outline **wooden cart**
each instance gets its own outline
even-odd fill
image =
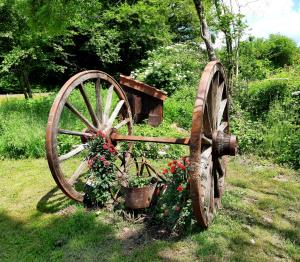
[[[208,62],[203,72],[200,81],[193,111],[191,132],[189,137],[179,138],[134,136],[132,132],[133,122],[129,99],[120,84],[106,73],[95,70],[81,72],[69,79],[60,90],[52,106],[49,116],[46,134],[46,144],[47,158],[52,175],[60,189],[69,197],[79,202],[83,202],[82,182],[80,178],[87,166],[87,160],[83,157],[81,162],[77,163],[78,157],[74,158],[75,155],[80,156],[87,148],[86,138],[100,130],[106,134],[107,138],[114,142],[125,141],[129,143],[135,141],[187,145],[190,149],[190,155],[191,167],[189,172],[190,176],[190,192],[194,213],[199,224],[203,227],[208,227],[220,203],[224,190],[224,181],[226,174],[226,155],[235,155],[237,147],[236,137],[229,134],[229,118],[228,114],[229,102],[227,82],[223,66],[219,61]],[[127,77],[121,76],[121,83],[125,86],[130,86],[137,91],[139,87],[137,83]],[[69,141],[71,137],[77,137],[77,141],[66,153],[63,149],[66,143],[60,141]],[[166,95],[158,90],[158,94],[146,94],[164,101]],[[70,117],[78,118],[78,124],[73,127],[68,127]],[[76,167],[72,172],[63,164],[68,160]],[[84,107],[76,104],[80,96],[84,100]],[[142,99],[142,108],[147,101]],[[80,122],[83,128],[78,130]],[[153,111],[149,110],[149,117]],[[161,121],[154,121],[155,125]],[[134,112],[143,113],[143,110]]]

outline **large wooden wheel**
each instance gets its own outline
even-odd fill
[[[226,173],[226,162],[225,155],[234,155],[236,152],[236,137],[229,135],[228,110],[229,99],[225,73],[222,64],[216,60],[207,64],[201,78],[198,90],[193,113],[191,134],[190,141],[190,155],[191,161],[190,184],[192,203],[195,215],[198,222],[201,226],[206,228],[211,222],[215,213],[215,209],[219,206],[224,188],[224,180]]]
[[[109,136],[112,130],[118,130],[118,132],[128,135],[132,134],[132,117],[128,101],[125,94],[118,83],[110,76],[103,72],[95,70],[81,72],[75,75],[66,82],[58,94],[52,106],[49,116],[46,134],[46,149],[48,162],[52,175],[60,189],[69,197],[77,201],[83,201],[83,192],[84,178],[83,174],[88,171],[87,162],[87,138],[101,130]]]

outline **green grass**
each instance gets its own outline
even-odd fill
[[[229,162],[229,170],[227,180],[227,190],[223,200],[223,207],[208,230],[190,233],[179,239],[160,239],[158,232],[149,232],[140,224],[132,224],[125,222],[116,215],[103,210],[88,212],[65,197],[56,187],[44,159],[30,160],[10,160],[0,161],[0,230],[1,234],[0,243],[0,261],[7,261],[170,261],[300,261],[300,176],[295,171],[274,165],[268,162],[254,159],[237,157]],[[162,167],[165,162],[156,162],[155,165]]]

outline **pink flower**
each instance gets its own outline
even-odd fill
[[[180,185],[177,187],[177,191],[182,192],[184,188],[183,189],[182,185]]]
[[[104,144],[103,147],[103,149],[107,150],[109,148],[107,144]]]
[[[100,159],[101,161],[105,161],[105,157],[103,156],[101,156]]]
[[[110,165],[110,162],[108,161],[104,161],[104,165],[106,166]]]

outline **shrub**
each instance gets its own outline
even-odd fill
[[[165,103],[164,112],[165,112],[164,117],[165,119],[171,123],[176,123],[181,127],[187,129],[191,128],[192,119],[192,115],[194,107],[196,94],[197,90],[197,85],[189,87],[187,87],[187,86],[175,92],[172,97],[168,98]]]
[[[170,95],[171,95],[177,90],[185,86],[194,87],[199,80],[199,75],[206,63],[206,57],[201,49],[195,44],[189,43],[191,44],[176,44],[165,47],[161,47],[153,51],[148,52],[148,59],[141,61],[142,67],[132,72],[132,76],[143,82],[161,89],[165,91]]]

